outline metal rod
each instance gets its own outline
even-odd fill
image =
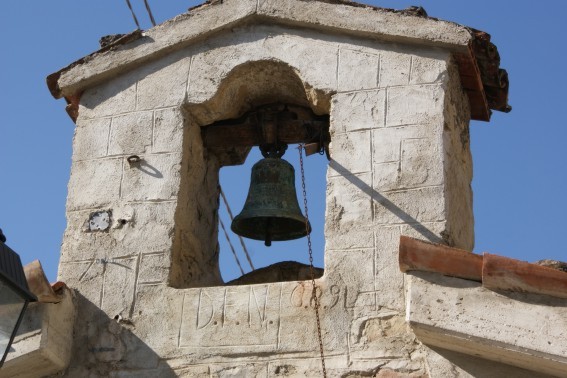
[[[130,0],[126,0],[127,6],[128,6],[130,10],[136,25],[139,30],[141,29],[137,18],[131,5]]]
[[[224,224],[220,218],[219,216],[219,222],[227,240],[227,242],[228,242],[235,259],[238,266],[240,270],[242,275],[244,275],[245,274],[241,265],[238,257],[234,248],[227,232],[225,228]]]
[[[149,4],[147,0],[144,0],[144,2],[146,9],[148,13],[153,26],[156,26],[156,23],[151,10]]]
[[[244,243],[244,242],[243,238],[239,235],[238,235],[241,245],[243,249],[248,262],[252,270],[256,270],[253,264],[247,249]],[[231,221],[234,220],[234,217],[231,210],[221,186],[220,189],[220,193],[222,197],[224,203],[226,207],[228,213],[231,219]]]

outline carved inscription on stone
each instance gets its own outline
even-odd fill
[[[314,310],[315,301],[311,298],[313,291],[311,282],[306,281],[297,283],[289,282],[282,285],[281,327],[278,346],[278,351],[292,353],[318,350],[317,328]],[[318,281],[316,293],[320,307],[319,311],[323,336],[323,343],[326,350],[338,350],[345,342],[347,330],[342,325],[342,319],[346,319],[347,314],[344,310],[344,288],[337,285],[329,285],[324,281]]]
[[[203,288],[186,292],[183,303],[183,312],[179,338],[179,347],[223,347],[246,346],[277,346],[280,317],[280,309],[281,285],[276,283],[271,285],[257,285],[237,287],[225,287]]]

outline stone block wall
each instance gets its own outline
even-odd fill
[[[468,138],[469,109],[449,52],[425,47],[396,45],[279,26],[246,26],[191,45],[85,91],[81,97],[67,207],[68,224],[62,249],[59,278],[79,292],[74,354],[67,376],[317,376],[320,368],[309,281],[224,287],[219,273],[217,236],[218,174],[223,158],[210,154],[201,141],[200,127],[218,120],[236,117],[258,105],[276,101],[291,102],[331,116],[331,160],[327,174],[325,275],[317,280],[326,360],[330,376],[382,374],[425,376],[441,357],[419,343],[405,324],[405,281],[396,261],[400,234],[472,249],[471,171]],[[89,223],[100,212],[110,215],[109,227],[93,228]],[[140,156],[141,162],[128,162],[131,155]]]

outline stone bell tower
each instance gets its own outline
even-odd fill
[[[487,34],[426,16],[421,10],[391,11],[345,1],[255,0],[210,1],[147,31],[128,34],[47,78],[54,97],[67,99],[67,110],[76,123],[67,208],[67,225],[61,253],[59,279],[75,290],[77,311],[72,360],[64,375],[74,377],[321,376],[321,365],[309,280],[225,286],[219,273],[217,233],[219,196],[218,172],[221,166],[243,163],[251,146],[236,143],[224,133],[210,134],[211,126],[223,120],[233,120],[269,104],[287,104],[308,121],[327,120],[331,159],[327,173],[324,275],[316,280],[326,367],[329,376],[436,377],[459,371],[460,354],[446,355],[422,343],[405,321],[410,277],[399,271],[398,256],[400,237],[404,235],[468,250],[473,248],[472,171],[468,129],[470,119],[489,121],[491,110],[507,111],[507,76],[499,67],[499,57]],[[496,363],[487,366],[522,375],[524,370]]]

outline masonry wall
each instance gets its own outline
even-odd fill
[[[279,99],[311,107],[317,114],[331,114],[331,161],[327,175],[325,274],[319,281],[322,325],[327,367],[330,376],[392,373],[426,377],[434,366],[453,366],[442,356],[420,344],[404,322],[406,284],[396,262],[400,234],[472,249],[471,164],[468,141],[469,109],[448,51],[381,43],[276,26],[251,26],[231,31],[185,48],[87,91],[82,95],[76,131],[67,210],[68,223],[61,254],[59,278],[78,291],[79,298],[73,358],[67,376],[165,377],[170,376],[318,376],[320,364],[309,281],[223,287],[218,268],[217,222],[219,157],[210,155],[200,140],[200,126],[242,114],[253,106]],[[238,77],[259,75],[268,67],[277,67],[284,85],[271,87]],[[108,214],[111,220],[107,228],[92,215]],[[134,154],[143,159],[136,164],[127,161]]]

